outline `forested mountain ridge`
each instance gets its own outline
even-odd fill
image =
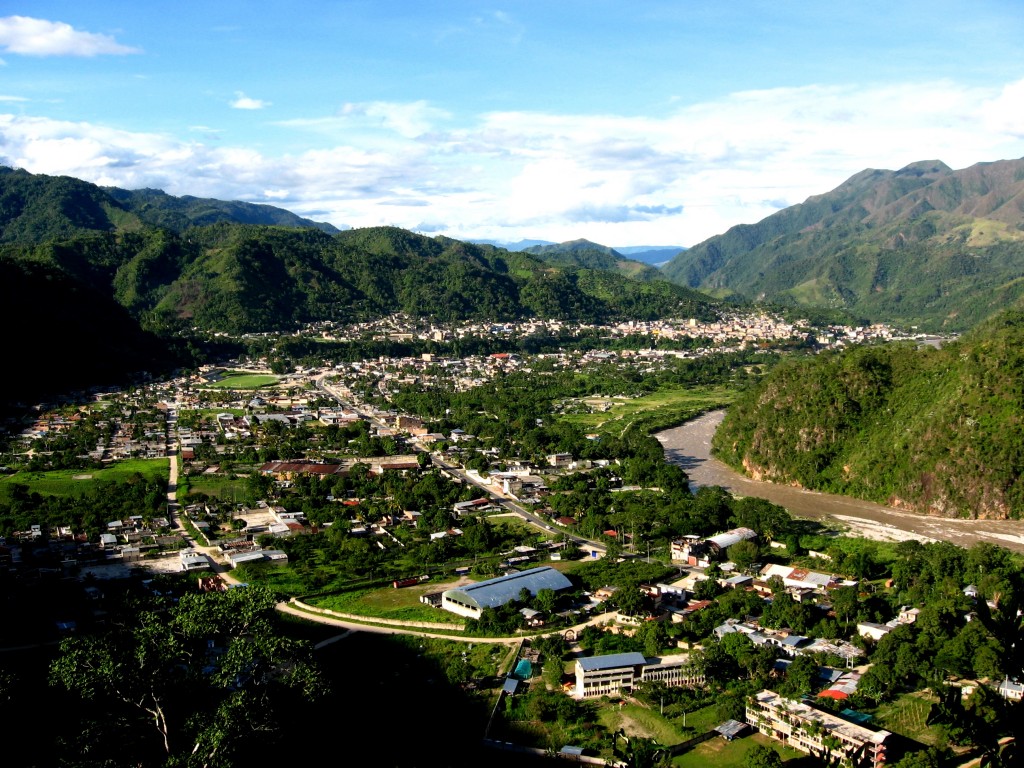
[[[712,443],[717,457],[754,477],[824,491],[842,493],[929,514],[974,518],[1021,518],[1024,508],[1024,301],[996,316],[960,340],[938,350],[907,345],[864,347],[783,364],[769,373],[757,389],[742,396],[733,404]]]
[[[180,233],[190,226],[199,226],[226,221],[241,223],[317,228],[331,233],[339,231],[329,224],[315,222],[274,206],[241,202],[232,202],[186,196],[175,197],[158,190],[147,189],[131,191],[110,187],[101,187],[72,177],[32,174],[23,170],[0,166],[0,243],[33,244],[55,239],[65,239],[88,232],[138,231],[147,227],[160,227]]]
[[[541,245],[524,248],[523,252],[533,255],[545,262],[556,265],[610,271],[640,280],[656,280],[664,277],[656,268],[628,257],[612,248],[594,243],[584,239],[580,239],[552,245]]]
[[[915,162],[897,171],[868,169],[857,174],[832,191],[780,211],[753,225],[738,225],[679,254],[662,269],[675,282],[719,294],[732,294],[787,303],[843,308],[873,320],[919,325],[931,329],[963,330],[970,327],[1024,294],[1024,159],[982,163],[955,171],[939,161]]]

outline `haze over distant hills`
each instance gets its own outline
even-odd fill
[[[720,295],[740,294],[749,298],[841,308],[872,319],[950,330],[967,329],[1024,293],[1024,159],[977,164],[956,172],[937,160],[916,162],[896,171],[867,169],[855,175],[834,190],[778,212],[753,225],[738,225],[679,254],[664,269],[665,274],[679,283]]]
[[[522,250],[550,264],[588,268],[615,272],[640,280],[656,280],[664,277],[658,270],[641,262],[628,258],[618,251],[583,239],[557,244],[532,246]]]
[[[609,249],[628,259],[641,262],[653,266],[659,266],[668,262],[681,251],[686,249],[682,246],[654,246],[640,245],[613,247]],[[520,251],[538,254],[537,247],[551,246],[572,249],[574,243],[589,242],[584,240],[569,241],[562,243],[540,240],[524,239],[516,242],[492,240],[473,240],[469,241],[478,244],[488,244],[503,248],[510,251]],[[604,249],[609,247],[594,243],[595,248]]]

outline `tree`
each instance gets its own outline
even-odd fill
[[[614,601],[620,612],[629,615],[635,615],[641,612],[644,607],[644,600],[639,588],[635,585],[629,585],[623,587],[614,594]]]
[[[286,691],[314,699],[323,692],[321,680],[303,645],[277,634],[273,622],[275,596],[267,589],[257,585],[223,592],[184,595],[176,605],[161,604],[152,598],[138,604],[125,605],[106,634],[69,637],[61,643],[59,655],[51,665],[51,681],[97,705],[92,710],[110,719],[120,713],[152,728],[154,751],[164,754],[164,760],[205,766],[230,765],[232,751],[244,740],[259,734],[266,736],[274,730],[276,700]],[[122,754],[122,761],[148,763],[155,755]]]
[[[734,562],[737,567],[740,571],[746,571],[753,563],[757,562],[759,555],[759,548],[755,542],[748,540],[743,540],[734,544],[727,549],[727,554],[730,560]]]
[[[746,768],[781,768],[782,764],[781,758],[777,751],[770,747],[759,744],[755,744],[746,755],[744,764]]]

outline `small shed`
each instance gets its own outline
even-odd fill
[[[735,720],[728,720],[713,729],[729,742],[742,735],[750,726],[746,723]]]

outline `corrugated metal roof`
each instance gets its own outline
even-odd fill
[[[445,591],[442,597],[453,599],[482,609],[486,607],[498,607],[519,597],[521,590],[526,588],[534,597],[540,589],[552,589],[556,591],[571,588],[572,584],[565,576],[553,568],[544,566],[487,580],[466,586]]]
[[[592,671],[640,665],[646,664],[646,660],[642,653],[635,652],[628,652],[601,656],[578,658],[577,662],[584,671]]]

